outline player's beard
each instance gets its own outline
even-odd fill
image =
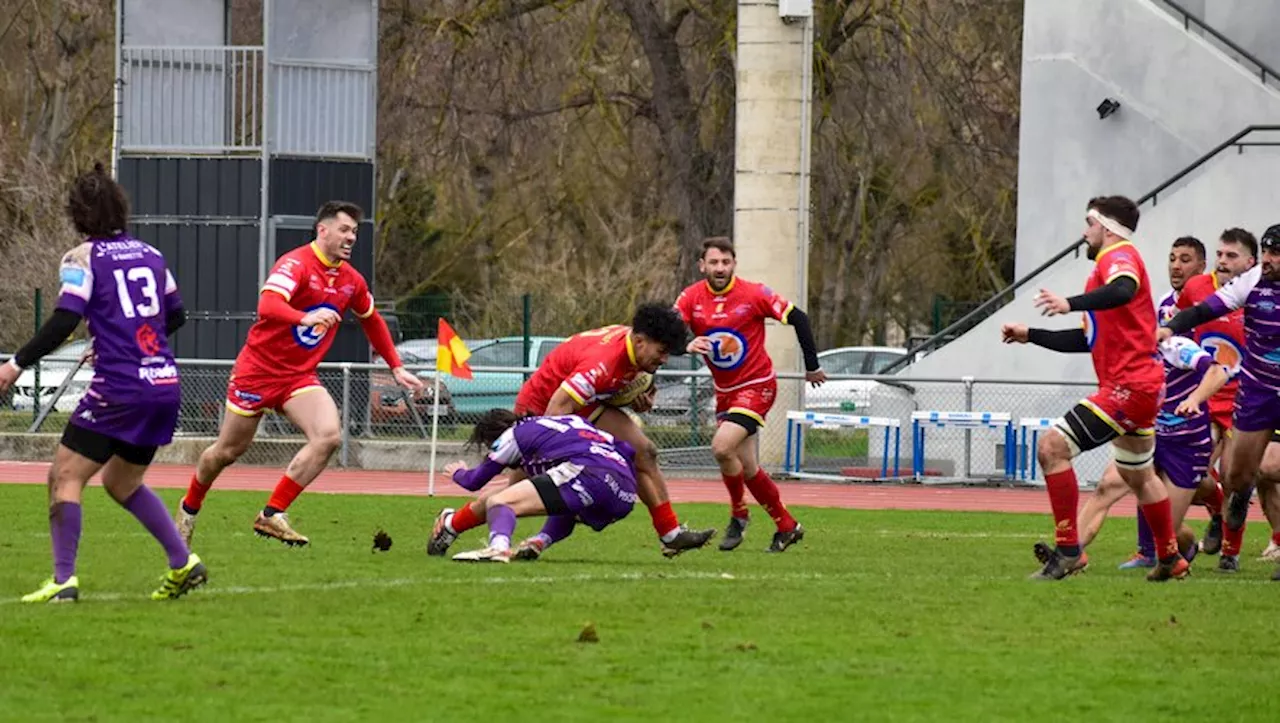
[[[727,288],[733,277],[732,274],[726,276],[721,280],[717,277],[709,274],[706,278],[708,283],[712,290],[716,292],[720,292]]]

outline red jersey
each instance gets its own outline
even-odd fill
[[[327,259],[314,242],[285,253],[277,260],[260,293],[276,293],[284,297],[291,307],[307,313],[323,307],[332,309],[342,316],[349,307],[359,318],[368,318],[374,311],[374,300],[362,275],[348,264]],[[242,374],[257,370],[277,375],[294,375],[314,372],[332,344],[338,330],[296,326],[270,319],[259,319],[249,330],[245,345],[237,359],[236,365]]]
[[[1239,372],[1244,356],[1245,343],[1244,308],[1241,307],[1223,316],[1196,327],[1193,338],[1201,347],[1213,355],[1216,362],[1227,367],[1235,374]],[[1178,309],[1190,308],[1211,296],[1220,288],[1217,275],[1211,272],[1193,277],[1186,282],[1175,303]],[[1214,397],[1233,400],[1238,386],[1238,378],[1233,377]]]
[[[517,400],[517,408],[535,414],[544,414],[552,396],[558,388],[564,389],[576,402],[585,406],[597,401],[606,400],[631,382],[641,370],[637,365],[629,326],[613,325],[580,333],[569,338],[554,349],[520,390]]]
[[[735,276],[723,291],[716,293],[706,281],[696,283],[686,288],[677,299],[676,308],[695,335],[710,337],[713,351],[704,357],[711,371],[717,392],[730,392],[743,387],[772,380],[775,376],[771,360],[765,349],[765,318],[771,318],[785,323],[794,305],[763,284],[744,280]]]
[[[1163,366],[1159,359],[1156,340],[1157,320],[1148,276],[1139,251],[1128,241],[1114,244],[1101,250],[1086,284],[1086,293],[1102,287],[1122,276],[1133,278],[1139,287],[1133,298],[1122,306],[1110,309],[1084,312],[1084,327],[1099,385],[1103,387],[1122,387],[1155,393],[1164,383]]]

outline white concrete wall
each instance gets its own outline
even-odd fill
[[[1078,237],[1077,222],[1085,201],[1093,195],[1116,192],[1138,197],[1248,124],[1280,122],[1280,94],[1198,36],[1187,33],[1171,15],[1149,0],[1026,0],[1025,10],[1018,194],[1017,276],[1022,276]],[[1105,96],[1120,100],[1121,111],[1100,121],[1095,109]]]
[[[1280,71],[1280,3],[1273,0],[1197,0],[1205,8],[1199,15],[1203,20],[1271,68]],[[1188,11],[1195,12],[1194,7],[1183,5]]]
[[[1143,255],[1156,297],[1168,290],[1167,257],[1170,244],[1178,236],[1193,235],[1203,240],[1211,252],[1222,230],[1234,226],[1244,227],[1259,237],[1268,226],[1280,222],[1280,185],[1273,180],[1280,163],[1280,147],[1254,147],[1241,154],[1232,149],[1217,156],[1175,188],[1156,205],[1144,204],[1135,242]],[[1078,259],[1064,261],[1027,287],[1010,303],[957,340],[905,370],[903,376],[946,377],[972,376],[987,379],[1019,379],[1089,381],[1095,378],[1088,354],[1062,354],[1031,346],[1005,346],[1000,343],[1000,325],[1005,322],[1020,322],[1043,328],[1064,328],[1080,325],[1081,314],[1049,318],[1040,317],[1031,302],[1039,287],[1067,296],[1081,293],[1092,264],[1083,255]],[[1078,236],[1084,226],[1083,207],[1063,226]],[[1280,134],[1273,134],[1263,140],[1280,141]]]

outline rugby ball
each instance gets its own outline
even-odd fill
[[[649,391],[654,386],[654,378],[652,374],[642,371],[629,383],[613,395],[603,402],[609,406],[619,408],[628,406],[639,397]]]

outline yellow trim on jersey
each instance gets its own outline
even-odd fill
[[[288,293],[281,288],[273,284],[271,285],[264,285],[260,291],[260,294],[270,291],[282,296],[287,302],[291,300],[291,294]]]
[[[244,409],[239,407],[228,400],[225,401],[227,410],[241,416],[250,418],[259,416],[262,414],[262,410],[253,411]]]
[[[712,286],[709,280],[704,280],[704,282],[711,293],[716,296],[721,296],[726,295],[733,289],[737,279],[736,274],[730,277],[731,278],[725,288],[719,291],[715,290]]]
[[[1124,435],[1128,432],[1100,408],[1089,400],[1084,398],[1080,403],[1094,413],[1098,418],[1109,426],[1120,435]]]
[[[370,293],[369,296],[370,305],[368,311],[363,315],[359,313],[352,309],[352,313],[359,319],[364,319],[368,318],[372,316],[376,310]]]
[[[312,241],[310,244],[311,249],[324,265],[330,268],[337,268],[342,264],[342,260],[332,261],[323,253],[316,241]]]
[[[795,308],[794,304],[789,302],[785,310],[782,312],[780,321],[784,324],[789,324],[789,315]]]
[[[1101,265],[1104,256],[1112,251],[1125,246],[1133,246],[1132,242],[1125,240],[1121,241],[1101,249],[1095,259],[1095,265]]]
[[[567,382],[562,382],[559,389],[562,389],[576,402],[580,405],[585,406],[586,402]]]
[[[634,345],[631,334],[629,332],[626,337],[625,343],[628,356],[630,362],[633,367],[638,365],[635,353]]]
[[[310,385],[293,390],[289,395],[289,399],[305,393],[324,389],[324,387],[320,385]]]
[[[741,414],[751,418],[757,422],[762,428],[765,424],[765,420],[763,416],[751,410],[738,407],[730,407],[725,413],[726,415],[731,414]]]
[[[1116,279],[1126,276],[1134,280],[1136,284],[1140,286],[1140,280],[1134,272],[1126,271],[1120,271],[1105,279],[1104,284],[1109,284]]]

